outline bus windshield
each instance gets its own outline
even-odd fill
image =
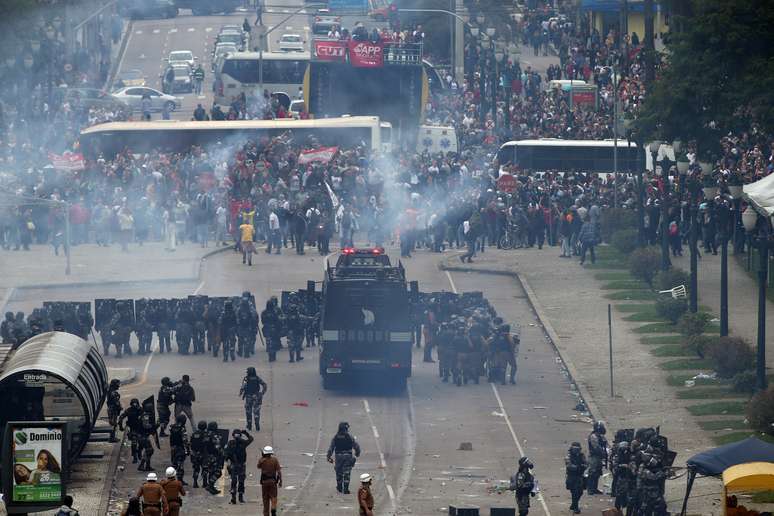
[[[560,140],[525,140],[509,142],[502,145],[497,154],[498,161],[501,166],[511,165],[522,171],[544,172],[549,171],[570,171],[600,173],[612,173],[616,168],[614,153],[614,144],[612,140],[594,141]],[[642,155],[634,144],[629,145],[626,140],[617,142],[617,171],[627,173],[635,173],[642,165]]]

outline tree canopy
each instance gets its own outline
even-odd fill
[[[707,156],[713,154],[719,144],[719,137],[729,131],[747,128],[755,122],[765,130],[774,130],[774,30],[774,0],[684,0],[681,12],[690,13],[673,21],[672,26],[681,28],[669,35],[665,64],[647,96],[634,127],[644,138],[697,140],[700,155]]]

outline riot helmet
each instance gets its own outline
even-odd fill
[[[140,407],[140,403],[138,399],[137,398],[133,398],[130,402],[130,406],[137,408],[139,408]]]
[[[257,376],[256,370],[254,366],[253,368],[252,366],[246,369],[246,375],[249,377],[253,377]]]
[[[519,469],[531,469],[535,466],[527,456],[523,456],[518,460]]]
[[[120,386],[120,380],[116,379],[112,379],[110,382],[110,388],[111,390],[115,390],[119,388]]]
[[[161,380],[161,385],[166,386],[168,386],[169,385],[171,381],[169,377],[163,377]]]
[[[211,431],[213,431],[218,430],[218,426],[217,422],[213,421],[210,421],[207,425],[207,429]]]
[[[181,413],[176,416],[176,422],[181,425],[185,425],[185,424],[187,420],[186,415]]]
[[[348,422],[340,422],[338,426],[338,433],[347,433],[349,429],[350,426]]]
[[[203,421],[199,421],[197,425],[198,430],[203,431],[207,429],[207,424],[206,422],[202,420]]]

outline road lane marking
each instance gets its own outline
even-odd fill
[[[202,281],[197,287],[193,294],[194,295],[198,295],[201,290],[204,286],[205,285],[205,281]]]
[[[153,34],[158,34],[160,33],[160,29],[153,29]]]
[[[491,386],[499,406],[500,412],[504,417],[506,423],[516,447],[520,457],[524,457],[524,451],[514,429],[507,412],[503,404],[498,390],[495,384],[491,382]],[[552,516],[543,497],[540,491],[537,496],[546,516]],[[452,290],[456,295],[458,292],[456,286],[449,271],[445,271]]]
[[[140,35],[141,34],[144,32],[141,30],[136,30],[135,33],[136,34]]]
[[[176,28],[172,28],[167,32],[170,33],[177,33],[178,31],[178,29]]]
[[[304,491],[306,486],[307,485],[318,462],[317,458],[319,453],[322,440],[323,430],[323,413],[322,406],[318,412],[318,431],[314,453],[312,457],[312,461],[304,478],[296,491],[294,496],[289,504],[286,504],[286,507],[291,506],[295,507],[299,498]]]
[[[293,26],[286,26],[285,29],[288,30],[293,30]]]
[[[416,454],[416,435],[414,423],[415,419],[414,404],[414,399],[410,381],[409,380],[406,387],[409,405],[408,424],[405,434],[404,451],[405,454],[400,473],[398,477],[396,505],[399,503],[406,489],[410,484],[412,473],[414,469],[414,458]]]
[[[191,27],[187,29],[187,32],[194,32],[195,30],[195,28],[193,27]]]
[[[367,399],[363,399],[363,405],[375,439],[375,443],[379,459],[380,466],[392,508],[393,515],[397,509],[397,502],[394,491],[392,487],[387,480],[387,464],[379,440],[379,434],[371,414],[370,406]]]
[[[210,32],[214,29],[211,27],[207,27],[206,29],[205,27],[205,32]]]
[[[453,280],[449,271],[445,271],[445,272],[450,284],[453,293],[457,294],[458,292]]]

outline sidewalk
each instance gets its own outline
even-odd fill
[[[71,275],[65,275],[66,258],[61,248],[59,256],[55,256],[50,245],[32,245],[30,251],[0,251],[0,269],[5,272],[0,279],[0,300],[3,300],[4,290],[10,288],[51,286],[73,284],[99,284],[119,282],[162,281],[176,281],[195,279],[198,275],[200,260],[210,253],[222,249],[211,244],[205,249],[194,243],[180,244],[175,252],[165,251],[163,242],[151,242],[142,246],[131,244],[128,252],[122,252],[120,246],[100,247],[95,244],[84,244],[73,247],[71,251]]]
[[[730,334],[744,338],[751,346],[756,347],[757,337],[758,283],[737,260],[729,246],[728,268],[729,326]],[[720,291],[721,259],[720,254],[716,255],[708,254],[700,249],[702,258],[698,262],[698,303],[710,308],[715,316],[719,318],[720,308]],[[774,334],[774,303],[767,299],[766,317],[767,343],[773,343],[772,336]],[[672,257],[672,265],[690,272],[690,256],[688,248],[684,248],[683,257]],[[768,346],[766,360],[768,367],[774,367],[774,349]],[[746,255],[741,255],[745,261]]]
[[[624,321],[621,312],[613,309],[613,357],[615,397],[610,396],[608,349],[607,306],[609,302],[594,275],[595,271],[583,269],[576,259],[560,259],[558,248],[547,247],[542,250],[526,249],[503,251],[492,249],[476,256],[472,264],[461,264],[456,252],[442,260],[442,267],[502,274],[509,273],[519,277],[540,319],[535,321],[518,321],[521,325],[544,323],[548,339],[553,334],[554,344],[587,402],[593,416],[606,422],[611,440],[615,429],[660,426],[663,434],[669,438],[671,447],[679,453],[674,465],[683,466],[686,460],[698,452],[715,446],[709,435],[702,430],[685,408],[687,400],[677,399],[675,390],[667,385],[665,372],[655,366],[658,361],[630,330],[640,324]],[[708,515],[718,513],[713,504],[720,487],[713,481],[696,482],[688,512]],[[684,481],[667,482],[667,500],[671,508],[676,508],[684,493]]]

